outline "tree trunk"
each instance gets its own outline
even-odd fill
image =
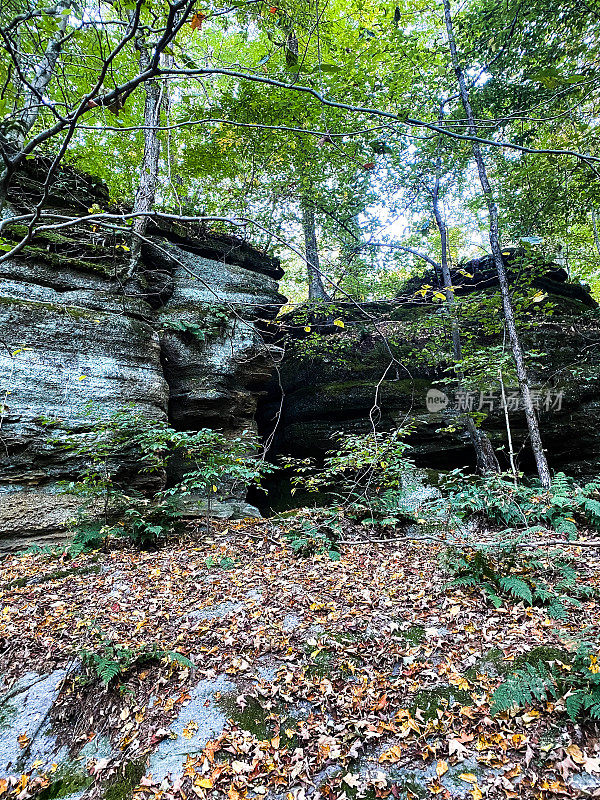
[[[309,282],[309,300],[316,300],[329,301],[330,298],[324,288],[319,265],[319,258],[315,224],[315,205],[307,198],[303,198],[302,203],[302,221],[305,243],[305,253]]]
[[[596,249],[599,259],[600,257],[600,238],[598,232],[596,212],[593,208],[591,214],[592,219],[592,223],[594,239]]]
[[[33,77],[27,86],[16,74],[13,79],[22,85],[24,97],[24,104],[15,121],[11,126],[10,132],[0,137],[0,151],[3,162],[0,172],[0,216],[4,208],[8,190],[8,185],[12,176],[11,161],[22,149],[27,135],[31,130],[38,118],[44,97],[44,93],[53,76],[61,49],[69,15],[60,13],[71,7],[71,1],[57,3],[56,12],[59,16],[58,27],[56,33],[48,42],[44,54],[35,69]],[[12,59],[18,64],[18,56],[16,50],[9,51]],[[11,46],[5,42],[7,49]]]
[[[151,212],[155,203],[160,151],[159,131],[162,97],[162,89],[157,79],[144,82],[145,96],[144,119],[144,152],[139,182],[135,197],[133,212]],[[146,230],[148,222],[148,216],[133,217],[130,260],[128,276],[132,276],[138,268],[141,256],[142,240]],[[147,45],[139,38],[135,43],[140,53],[139,62],[141,72],[148,68],[150,62],[150,58]]]
[[[440,160],[438,160],[438,168],[434,190],[432,194],[434,217],[441,236],[441,270],[447,305],[450,314],[453,355],[456,367],[456,373],[460,388],[464,375],[458,365],[462,358],[462,352],[460,328],[456,312],[456,299],[452,290],[452,284],[447,253],[447,230],[439,208]],[[486,433],[477,428],[471,416],[467,412],[464,416],[465,426],[475,452],[478,470],[483,474],[492,472],[500,473],[500,466],[492,445]]]
[[[498,209],[493,197],[490,183],[479,143],[473,140],[472,151],[477,165],[480,181],[488,210],[490,244],[499,280],[506,326],[516,367],[516,372],[523,401],[525,414],[538,474],[543,488],[549,488],[551,481],[550,473],[541,438],[538,420],[532,400],[525,361],[517,330],[507,276],[499,240]],[[477,136],[477,129],[463,72],[460,65],[454,34],[449,0],[443,0],[444,14],[453,67],[457,78],[461,99],[467,117],[470,136]]]

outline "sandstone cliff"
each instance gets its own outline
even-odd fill
[[[279,418],[273,451],[301,457],[322,455],[336,446],[336,434],[369,433],[374,422],[380,430],[413,424],[410,454],[420,466],[437,470],[474,466],[474,455],[467,435],[457,422],[451,384],[452,369],[450,321],[445,306],[432,300],[435,274],[429,273],[406,283],[399,298],[386,302],[332,304],[320,312],[303,306],[285,317],[286,355],[277,381],[272,382],[267,399],[259,407],[261,426],[270,431]],[[507,260],[515,289],[523,343],[530,353],[531,376],[541,419],[542,434],[552,470],[583,476],[596,475],[599,469],[600,437],[597,421],[600,410],[600,318],[597,305],[583,286],[568,281],[565,271],[551,266],[523,275],[511,259],[516,254],[511,250]],[[526,471],[534,470],[523,411],[519,408],[510,352],[502,328],[502,314],[497,284],[488,258],[470,262],[453,276],[458,295],[470,294],[470,305],[460,305],[463,345],[472,362],[465,364],[472,411],[480,411],[480,421],[498,452],[503,468],[508,468],[506,423],[497,371],[502,362],[511,431],[518,465]],[[447,392],[451,403],[433,414],[425,403],[428,390]],[[335,316],[343,320],[344,328],[331,324]],[[269,502],[278,504],[275,492]]]
[[[144,271],[134,287],[122,281],[127,254],[125,237],[85,223],[72,228],[42,232],[17,256],[0,266],[0,547],[11,547],[32,537],[37,542],[52,539],[78,507],[78,500],[60,493],[59,481],[75,478],[79,467],[76,458],[49,444],[50,429],[55,440],[63,433],[83,435],[90,421],[86,411],[91,404],[105,412],[132,404],[151,418],[168,418],[179,429],[214,427],[232,433],[253,427],[258,392],[270,375],[275,352],[265,341],[258,321],[274,317],[284,299],[277,291],[277,280],[282,274],[278,262],[253,250],[246,242],[223,234],[151,229],[151,244],[143,249]],[[105,188],[86,176],[67,172],[52,205],[82,214],[93,203],[107,203]],[[39,176],[33,171],[24,178],[12,204],[25,207],[34,199]],[[123,460],[120,478],[125,485],[141,488],[157,478],[137,474],[136,465]],[[237,498],[222,513],[244,512],[242,498]],[[9,234],[16,238],[21,231],[13,227]]]

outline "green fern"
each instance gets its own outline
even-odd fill
[[[104,644],[100,651],[82,650],[80,655],[84,669],[91,677],[99,678],[107,686],[118,677],[123,675],[136,665],[149,662],[156,662],[165,659],[172,663],[177,663],[189,669],[194,669],[194,663],[185,656],[177,651],[160,649],[157,645],[142,647],[136,650],[112,644]]]
[[[587,598],[597,593],[594,587],[579,583],[575,557],[559,549],[550,551],[542,548],[535,549],[523,547],[525,534],[514,535],[511,531],[504,531],[492,542],[465,551],[456,547],[448,548],[442,557],[444,565],[452,577],[449,587],[478,588],[496,608],[510,599],[524,602],[527,606],[545,607],[549,616],[556,619],[567,619],[569,606],[579,606],[579,598]],[[531,536],[539,532],[533,527],[527,535]]]
[[[545,662],[539,662],[535,664],[527,664],[522,668],[515,671],[507,677],[494,693],[490,709],[492,714],[497,714],[501,712],[529,705],[535,700],[547,700],[549,695],[556,697],[556,692],[553,673]]]
[[[529,705],[537,701],[564,698],[567,713],[572,720],[579,718],[596,720],[600,719],[600,670],[597,648],[588,643],[582,643],[576,653],[552,649],[537,648],[521,657],[520,661],[493,694],[490,710],[494,714]]]
[[[165,656],[163,656],[173,663],[177,663],[189,669],[194,669],[195,667],[194,663],[189,659],[180,653],[176,651],[170,651],[165,651]]]
[[[512,527],[531,530],[532,526],[539,525],[541,529],[552,529],[569,539],[577,537],[579,522],[585,523],[600,531],[600,481],[591,482],[583,486],[576,484],[574,480],[563,473],[558,473],[553,477],[550,489],[545,489],[535,482],[515,485],[510,477],[501,475],[472,476],[455,469],[443,479],[447,494],[438,502],[462,521],[474,515],[483,515],[494,523]]]
[[[514,576],[505,576],[499,578],[498,583],[500,587],[514,597],[525,601],[530,605],[534,604],[531,590],[528,584],[523,580]]]

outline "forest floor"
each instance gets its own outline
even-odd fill
[[[0,734],[23,754],[22,769],[0,776],[0,798],[104,796],[108,800],[194,798],[342,798],[542,798],[600,796],[600,737],[597,729],[570,722],[561,703],[541,702],[522,710],[490,715],[489,697],[515,660],[533,648],[563,645],[585,631],[600,641],[598,599],[587,600],[564,621],[550,620],[543,609],[512,602],[495,609],[485,603],[480,592],[449,588],[436,543],[410,540],[344,546],[339,561],[325,555],[296,558],[267,521],[234,524],[219,523],[147,554],[118,543],[108,553],[85,554],[69,561],[43,554],[7,556],[0,564],[0,704],[11,699],[28,675],[57,674],[56,700],[47,712],[53,736],[74,753],[97,740],[109,743],[105,756],[76,758],[87,777],[79,791],[49,791],[61,767],[36,754],[34,739],[45,721],[36,719],[35,731],[8,725]],[[107,686],[79,675],[84,652],[95,653],[99,671],[115,660],[120,674]],[[580,557],[587,582],[600,583],[600,558],[592,547]],[[171,658],[140,657],[151,651],[177,651],[192,659],[193,668]]]

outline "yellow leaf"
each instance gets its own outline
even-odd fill
[[[187,726],[183,730],[183,735],[186,739],[190,739],[194,736],[198,729],[198,723],[194,721],[190,721]]]
[[[217,492],[217,487],[218,486],[214,485],[212,487],[213,492]]]
[[[395,745],[390,749],[381,754],[379,758],[379,763],[386,763],[384,762],[394,763],[400,760],[402,756],[401,752],[401,748],[399,745]]]
[[[78,380],[81,381],[87,378],[89,376],[84,375],[80,375],[82,376],[79,376]]]
[[[475,774],[471,773],[461,773],[461,774],[457,776],[462,780],[468,783],[475,784],[477,783],[477,778]]]
[[[527,724],[531,723],[535,719],[540,716],[540,712],[534,708],[533,710],[524,713],[522,716],[523,721]]]
[[[444,775],[448,770],[448,765],[446,761],[444,760],[439,760],[436,765],[436,773],[438,777],[440,777]]]
[[[344,322],[340,319],[335,319],[333,322],[334,325],[339,327],[343,328],[345,327]]]
[[[311,331],[311,327],[309,326],[305,326],[304,329],[305,332],[309,333]]]
[[[577,744],[571,744],[565,749],[575,763],[581,765],[586,761],[586,758],[581,750]]]
[[[470,793],[473,799],[474,800],[482,800],[483,795],[481,789],[476,785],[471,789]]]
[[[210,789],[213,788],[213,784],[212,780],[208,777],[197,778],[194,782],[194,785],[200,788]]]

